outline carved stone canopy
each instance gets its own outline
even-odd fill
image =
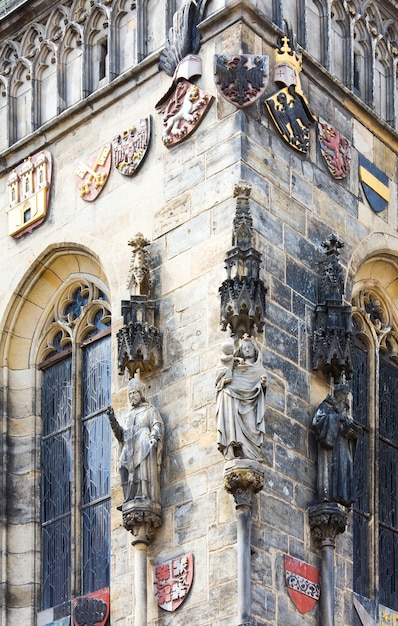
[[[336,384],[352,377],[351,337],[352,329],[352,306],[343,303],[344,286],[343,271],[338,258],[340,249],[345,245],[335,234],[331,234],[328,239],[322,242],[325,252],[325,256],[320,263],[320,274],[318,294],[318,303],[315,310],[313,350],[313,368],[322,372],[326,379],[333,378]]]
[[[250,214],[249,201],[251,186],[243,181],[234,187],[234,195],[237,199],[235,216],[233,224],[233,235],[232,240],[233,248],[228,251],[225,258],[225,265],[227,272],[227,278],[222,284],[219,290],[221,298],[221,329],[225,331],[229,326],[232,336],[241,337],[245,334],[252,336],[263,331],[264,324],[266,288],[260,277],[260,269],[262,261],[262,255],[252,246],[253,234],[253,222]]]
[[[144,374],[149,374],[156,368],[160,367],[162,363],[162,335],[160,331],[155,325],[155,317],[157,310],[157,304],[150,299],[151,291],[150,273],[148,264],[149,260],[149,254],[145,249],[150,243],[139,233],[129,243],[132,249],[132,257],[129,274],[128,285],[130,292],[130,300],[122,300],[121,307],[124,324],[117,334],[118,344],[118,356],[119,374],[123,375],[127,368],[130,379],[138,369]]]

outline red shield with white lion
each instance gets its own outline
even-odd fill
[[[162,139],[165,146],[169,147],[187,138],[198,126],[207,112],[213,98],[211,95],[205,92],[197,86],[185,79],[180,79],[156,105],[156,109],[163,117],[163,124]]]
[[[285,555],[285,579],[289,595],[296,607],[302,614],[306,613],[313,609],[320,597],[319,572],[317,568],[306,563],[298,559]]]

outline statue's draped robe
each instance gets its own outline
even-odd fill
[[[125,485],[125,500],[131,500],[138,496],[145,496],[152,500],[157,500],[159,476],[158,471],[161,462],[162,450],[161,441],[163,424],[157,409],[149,403],[145,402],[132,409],[127,418],[123,434],[123,444],[118,468],[128,470],[128,485]],[[157,439],[159,443],[154,450],[150,445],[150,437]]]
[[[318,442],[318,469],[317,484],[318,496],[321,501],[338,502],[349,507],[355,499],[353,488],[353,460],[355,443],[348,435],[352,422],[345,413],[340,413],[334,403],[326,399],[318,408],[313,420]]]
[[[265,410],[265,394],[261,382],[261,377],[265,375],[265,371],[262,365],[260,355],[253,364],[247,362],[239,364],[235,364],[231,383],[224,385],[223,378],[218,382],[217,389],[216,415],[217,419],[217,440],[218,448],[227,460],[235,458],[234,449],[235,444],[241,444],[242,458],[257,459],[262,459],[261,447],[265,430],[264,418]]]

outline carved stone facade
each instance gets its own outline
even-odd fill
[[[339,626],[380,625],[398,613],[398,530],[394,513],[398,496],[395,475],[397,460],[398,266],[397,1],[327,0],[164,0],[0,0],[0,238],[3,252],[0,270],[0,460],[0,626],[72,626],[96,617],[105,625],[159,626],[169,622],[199,626],[251,625],[326,626],[332,615]],[[156,497],[122,489],[119,473],[119,441],[113,437],[106,411],[111,407],[122,426],[128,413],[127,387],[134,375],[145,383],[147,403],[161,415],[165,436]],[[357,434],[355,452],[336,482],[324,459],[332,458],[335,470],[342,457],[326,450],[312,420],[324,402],[348,383],[352,433]],[[214,75],[214,55],[241,59],[269,58],[269,79],[261,97],[240,109],[219,94]],[[301,92],[315,121],[300,128],[306,152],[286,142],[263,102],[281,90],[292,103]],[[320,594],[302,614],[286,587],[286,557],[308,564],[319,575]],[[31,164],[43,153],[51,167],[39,180],[47,211],[35,220],[29,210]],[[184,135],[181,89],[193,84],[191,107],[207,93],[209,107]],[[254,364],[239,349],[239,340],[256,345],[258,371],[252,388],[249,379]],[[170,99],[175,135],[155,109],[166,96]],[[173,592],[166,590],[163,564],[174,562]],[[243,98],[249,87],[242,72],[232,85]],[[164,602],[159,603],[149,574],[155,567]],[[294,64],[278,63],[274,52],[282,47],[284,56],[294,52]],[[194,567],[188,579],[178,569],[188,554]],[[218,411],[216,384],[223,382],[224,411]],[[344,413],[332,410],[337,426],[344,426]],[[342,478],[352,471],[353,495]],[[374,209],[367,189],[383,200]]]

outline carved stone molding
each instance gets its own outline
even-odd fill
[[[137,500],[123,504],[122,508],[123,520],[123,525],[125,529],[132,533],[133,537],[132,545],[139,543],[149,544],[154,538],[156,529],[162,525],[161,510],[160,505],[146,503],[146,502],[141,503]]]
[[[241,337],[245,334],[252,336],[263,331],[265,314],[265,299],[267,290],[260,276],[260,267],[262,263],[262,255],[253,246],[253,222],[250,214],[249,201],[251,186],[244,181],[240,181],[234,188],[234,195],[237,199],[235,216],[233,224],[233,248],[228,251],[225,258],[225,265],[227,272],[227,278],[218,289],[221,297],[221,329],[225,331],[229,326],[232,336]]]
[[[227,492],[233,495],[235,501],[236,507],[243,506],[251,506],[253,495],[261,491],[264,485],[264,471],[260,463],[251,460],[243,459],[236,459],[225,463],[224,472],[224,487]]]
[[[336,536],[344,532],[346,528],[348,513],[347,509],[338,503],[322,503],[309,508],[309,520],[312,536],[316,544],[320,547],[324,545],[329,545],[334,548]]]

